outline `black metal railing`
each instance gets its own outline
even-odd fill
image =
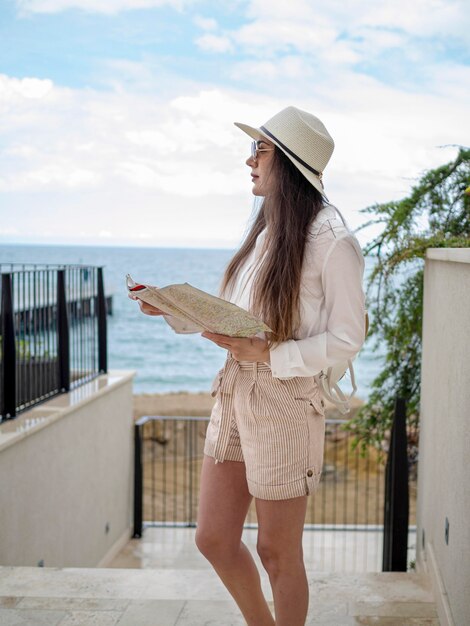
[[[69,391],[107,371],[106,299],[104,294],[103,269],[97,266],[3,264],[0,268],[1,273],[0,346],[0,420],[11,419],[21,411],[60,393]]]
[[[340,429],[345,420],[327,418],[323,472],[317,492],[309,499],[305,529],[315,531],[315,541],[311,558],[318,568],[357,571],[376,571],[393,568],[385,559],[386,550],[397,550],[397,538],[390,536],[391,525],[387,517],[389,509],[400,510],[397,499],[404,497],[404,492],[389,489],[391,484],[399,485],[392,477],[398,464],[393,460],[393,468],[387,470],[380,453],[371,446],[363,456],[359,449],[352,446],[353,434]],[[135,466],[134,537],[141,537],[145,526],[181,526],[192,527],[196,525],[200,474],[206,428],[209,417],[144,416],[135,422]],[[256,512],[253,505],[247,515],[246,528],[256,526]],[[404,443],[391,439],[388,459],[395,458],[397,447]],[[411,493],[411,523],[415,523],[415,502],[416,488]],[[402,525],[399,540],[403,543],[405,530]],[[403,453],[406,457],[406,439]],[[385,480],[386,470],[390,477]],[[405,564],[407,547],[405,542]]]
[[[408,449],[408,438],[406,423],[406,403],[404,399],[398,397],[395,402],[394,419],[390,435],[390,440],[385,477],[384,526],[383,558],[382,571],[407,571],[408,534],[409,530],[409,464],[410,455]]]

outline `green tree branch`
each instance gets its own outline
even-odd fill
[[[368,401],[343,428],[354,433],[353,447],[359,446],[363,453],[371,445],[382,451],[392,424],[395,400],[398,395],[407,401],[407,425],[417,427],[419,422],[423,302],[424,259],[428,248],[470,247],[470,149],[461,147],[455,160],[425,173],[411,191],[410,195],[402,200],[372,205],[361,212],[375,216],[358,229],[362,230],[373,224],[383,224],[383,231],[363,248],[364,256],[373,256],[376,261],[367,282],[367,304],[370,320],[369,334],[366,341],[376,347],[385,345],[386,351],[380,370],[372,383]]]

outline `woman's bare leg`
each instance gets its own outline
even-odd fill
[[[259,573],[250,552],[241,540],[244,522],[252,497],[248,491],[246,480],[245,464],[241,462],[227,461],[216,464],[213,458],[205,456],[203,462],[196,539],[196,543],[200,551],[211,563],[224,584],[235,600],[249,626],[274,626],[274,620],[262,592]]]
[[[308,608],[308,585],[303,558],[302,538],[307,502],[307,496],[285,500],[273,501],[256,499],[256,507],[259,525],[258,538],[258,551],[264,567],[268,573],[273,592],[276,622],[276,626],[304,626]]]

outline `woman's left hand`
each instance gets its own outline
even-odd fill
[[[240,338],[226,336],[209,332],[203,332],[202,336],[212,341],[217,345],[222,348],[229,350],[234,358],[238,361],[259,362],[270,363],[270,355],[267,341],[258,337]]]

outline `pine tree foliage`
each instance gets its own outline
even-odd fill
[[[367,283],[367,303],[370,325],[367,341],[375,352],[379,346],[385,346],[385,357],[377,362],[378,374],[372,383],[368,401],[344,427],[355,434],[354,445],[359,445],[363,453],[369,444],[382,451],[392,425],[395,400],[399,396],[407,401],[407,422],[409,427],[418,427],[419,420],[423,305],[424,260],[427,248],[470,247],[470,149],[460,148],[454,161],[425,173],[411,191],[409,196],[399,201],[378,204],[365,208],[361,212],[373,215],[359,230],[366,228],[372,224],[383,224],[383,231],[365,246],[363,254],[372,256],[376,260]]]

